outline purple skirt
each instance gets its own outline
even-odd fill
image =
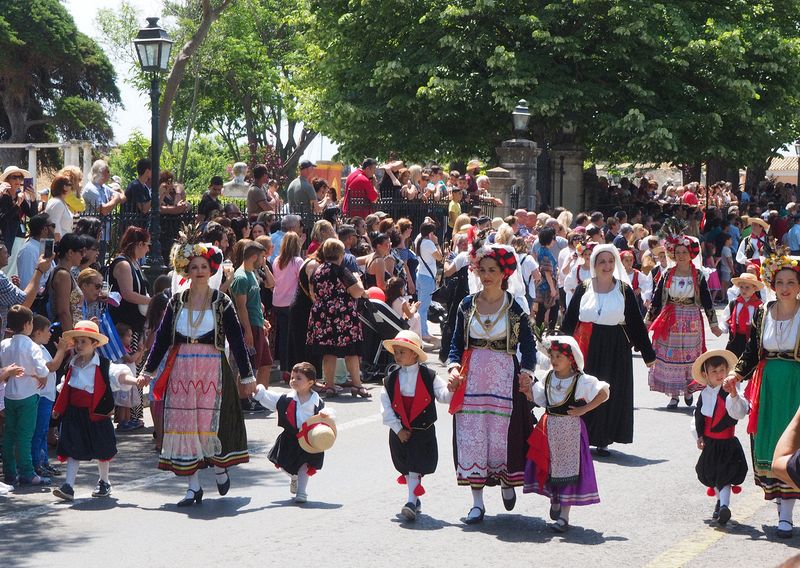
[[[596,478],[590,451],[587,431],[585,423],[581,419],[580,452],[580,471],[577,483],[562,485],[553,485],[548,481],[542,487],[536,479],[537,467],[535,462],[528,460],[525,468],[523,493],[535,493],[547,496],[554,502],[559,503],[563,506],[582,506],[600,503]]]

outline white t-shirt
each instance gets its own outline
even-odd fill
[[[437,249],[436,245],[431,240],[426,238],[421,240],[419,247],[419,252],[418,257],[420,261],[417,268],[417,278],[421,275],[425,276],[429,278],[435,279],[437,270],[436,265],[436,260],[433,256]]]
[[[40,396],[46,398],[51,401],[55,402],[56,396],[56,384],[57,380],[56,373],[57,372],[53,371],[48,374],[47,382],[44,388],[39,392]],[[53,360],[51,355],[43,345],[38,345],[41,349],[43,358],[47,364]]]
[[[533,277],[533,272],[538,269],[538,264],[532,256],[528,254],[520,254],[519,258],[521,274],[523,282],[526,286],[528,294],[532,300],[536,298],[536,284]]]
[[[50,219],[55,225],[54,232],[61,236],[73,232],[73,217],[66,204],[59,198],[52,198],[47,201],[45,212],[48,213]]]
[[[41,393],[37,377],[47,377],[49,373],[42,352],[41,347],[33,342],[30,337],[21,334],[17,334],[0,342],[0,366],[5,367],[13,363],[19,364],[24,370],[24,374],[18,377],[10,378],[6,386],[5,397],[12,400],[22,400]]]

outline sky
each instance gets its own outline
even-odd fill
[[[112,123],[116,142],[120,143],[125,141],[133,131],[138,129],[146,135],[150,133],[149,95],[136,90],[127,83],[128,69],[127,63],[111,60],[118,72],[117,84],[121,94],[123,108],[117,109],[112,116]],[[74,19],[79,30],[98,41],[101,39],[95,26],[96,14],[101,7],[113,9],[121,4],[123,0],[61,0]],[[330,159],[336,150],[336,145],[318,135],[309,147],[303,157],[314,160]],[[158,0],[128,0],[142,12],[142,26],[146,25],[145,16],[159,16],[162,8],[162,2]]]

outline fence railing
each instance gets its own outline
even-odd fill
[[[352,198],[352,206],[362,207],[374,212],[382,211],[396,221],[402,218],[407,218],[412,222],[414,228],[418,229],[427,216],[439,223],[441,239],[447,228],[448,203],[444,201],[433,202],[413,201],[381,198],[375,203]],[[119,249],[119,243],[126,228],[133,225],[148,228],[150,224],[150,214],[144,214],[125,208],[105,216],[89,207],[79,217],[95,217],[103,223],[103,241],[102,246],[106,260],[114,256]],[[184,214],[160,214],[161,233],[160,240],[164,262],[168,263],[170,250],[182,226],[196,221],[197,199],[189,199],[190,207]],[[286,206],[272,217],[278,223],[285,215],[295,214],[300,216],[307,233],[309,233],[315,222],[323,218],[322,213],[314,213],[308,208],[291,208]],[[493,217],[494,205],[490,203],[480,203],[481,214]],[[223,199],[223,203],[235,203],[244,214],[246,204],[244,200]],[[462,211],[468,212],[465,206]]]

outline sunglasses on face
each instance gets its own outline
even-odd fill
[[[24,180],[24,176],[19,174],[15,174],[15,175],[8,176],[8,179],[23,180]]]

